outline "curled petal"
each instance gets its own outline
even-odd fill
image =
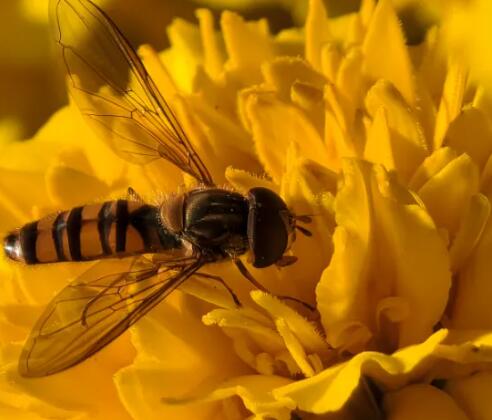
[[[299,409],[318,414],[336,412],[342,409],[352,396],[361,383],[361,378],[368,378],[378,385],[383,392],[400,389],[407,385],[416,381],[429,381],[437,377],[442,378],[460,376],[467,372],[471,372],[479,366],[490,365],[492,361],[492,336],[488,334],[462,334],[440,330],[428,338],[425,342],[399,350],[391,355],[373,352],[366,352],[358,354],[348,361],[334,365],[312,377],[275,389],[272,394],[279,399],[287,397],[295,403]]]

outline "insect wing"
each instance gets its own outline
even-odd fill
[[[202,265],[197,261],[185,263],[168,264],[164,270],[143,257],[127,261],[126,271],[120,271],[107,274],[116,261],[102,261],[93,266],[60,292],[47,307],[35,326],[23,349],[19,363],[19,371],[22,376],[29,377],[47,376],[66,369],[83,361],[104,347],[119,336],[195,272]],[[121,262],[115,266],[121,269]]]
[[[68,75],[70,92],[82,113],[105,141],[123,158],[134,163],[146,163],[157,158],[162,158],[172,163],[204,184],[212,185],[213,181],[207,169],[195,151],[171,108],[159,91],[135,51],[115,24],[100,8],[89,0],[51,0],[50,11],[55,38],[61,48],[62,56]]]

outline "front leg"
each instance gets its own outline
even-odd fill
[[[298,303],[302,305],[314,313],[316,310],[316,308],[301,300],[290,296],[274,295],[267,290],[264,286],[259,283],[247,269],[240,259],[234,259],[233,261],[238,269],[239,269],[240,273],[258,289],[264,292],[272,295],[281,300],[289,300]]]
[[[209,279],[214,280],[220,282],[229,293],[237,307],[241,307],[242,306],[237,296],[234,292],[226,283],[221,277],[209,274],[203,273],[195,273],[195,276]]]

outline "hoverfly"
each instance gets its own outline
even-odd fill
[[[67,71],[70,91],[82,113],[93,123],[106,132],[110,145],[119,155],[132,162],[144,163],[156,159],[165,159],[196,179],[200,186],[184,193],[174,195],[160,205],[150,205],[140,200],[123,199],[78,207],[34,221],[8,234],[4,240],[4,251],[10,259],[29,264],[101,260],[61,291],[49,304],[31,332],[20,357],[19,372],[26,377],[46,376],[65,370],[83,361],[109,344],[183,283],[192,276],[208,276],[198,271],[207,264],[227,260],[233,261],[245,277],[261,288],[238,257],[250,251],[253,266],[259,268],[292,262],[284,254],[297,229],[309,236],[309,230],[297,225],[299,221],[309,223],[309,216],[295,216],[278,195],[267,188],[253,188],[245,196],[236,192],[216,187],[209,172],[192,146],[175,114],[159,91],[137,54],[112,20],[91,0],[51,0],[52,23]],[[112,258],[124,259],[126,270],[108,274]],[[79,39],[92,34],[92,42],[81,45]],[[234,292],[219,278],[237,303]],[[134,83],[128,88],[128,75]]]

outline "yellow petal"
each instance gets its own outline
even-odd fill
[[[479,174],[477,166],[468,155],[463,154],[452,161],[436,174],[418,190],[418,194],[438,227],[444,227],[453,235],[457,232],[463,216],[469,205],[471,196],[478,193],[479,183]]]
[[[368,193],[361,170],[355,162],[345,161],[344,166],[344,185],[340,188],[335,202],[337,221],[338,225],[333,236],[334,249],[335,251],[329,266],[324,272],[316,288],[318,306],[321,316],[321,320],[327,334],[328,342],[339,342],[333,331],[336,323],[345,321],[351,312],[351,319],[358,317],[351,310],[359,311],[364,310],[365,303],[354,302],[358,297],[354,290],[362,288],[360,276],[366,263],[368,243],[370,239],[371,222],[368,205]],[[351,202],[349,206],[344,205],[344,201]]]
[[[492,155],[490,156],[489,157],[481,174],[481,191],[485,194],[489,196],[492,190]]]
[[[150,45],[144,44],[139,46],[137,51],[138,55],[144,64],[146,69],[158,87],[161,93],[168,101],[177,94],[177,87],[168,70],[161,59],[159,53]]]
[[[116,375],[115,383],[123,403],[134,418],[160,418],[167,415],[171,418],[182,415],[191,417],[197,407],[179,407],[162,403],[161,397],[181,398],[195,392],[207,392],[212,387],[216,387],[227,377],[240,375],[250,370],[230,349],[229,339],[218,329],[205,326],[201,321],[201,316],[210,307],[193,297],[187,296],[175,291],[169,298],[136,324],[132,331],[132,341],[138,353],[134,364],[122,370]],[[216,404],[207,404],[200,408],[206,415],[202,418],[212,418],[219,408]]]
[[[424,420],[429,420],[439,418],[454,420],[469,420],[470,418],[451,397],[444,392],[433,386],[424,384],[417,384],[408,386],[399,391],[396,391],[385,395],[383,404],[388,420],[410,420],[418,418]]]
[[[150,359],[159,360],[162,367],[192,372],[197,368],[203,373],[204,377],[222,369],[224,373],[242,369],[244,367],[234,354],[228,350],[229,339],[222,334],[220,330],[207,327],[202,323],[202,315],[211,307],[193,297],[176,292],[162,304],[155,309],[132,329],[132,341],[143,361]]]
[[[192,281],[186,282],[180,286],[180,291],[198,298],[203,301],[208,302],[220,308],[232,309],[236,307],[236,304],[227,289],[217,282],[214,284],[213,280],[205,278],[199,278],[195,277]],[[237,290],[234,291],[237,297]]]
[[[417,76],[420,81],[428,92],[434,103],[439,104],[445,79],[446,78],[448,53],[446,49],[442,34],[438,27],[434,26],[429,29],[421,46],[422,50],[422,55],[421,62],[417,70]]]
[[[183,172],[170,163],[159,159],[144,166],[134,165],[128,165],[125,177],[111,185],[112,189],[126,189],[130,186],[147,202],[155,204],[160,204],[163,194],[179,191],[182,187],[184,183]]]
[[[113,152],[103,140],[105,134],[107,133],[103,130],[96,135],[87,124],[73,104],[63,108],[53,115],[51,118],[36,135],[35,141],[45,144],[54,143],[54,147],[57,147],[56,151],[52,152],[50,157],[59,162],[66,158],[65,164],[74,166],[74,168],[84,172],[89,170],[98,178],[102,181],[107,183],[111,183],[120,178],[124,170],[126,163]],[[80,137],[84,139],[84,142],[79,141]],[[71,154],[77,149],[76,155]],[[84,153],[78,151],[82,149]]]
[[[390,132],[392,149],[395,162],[395,166],[403,180],[407,180],[411,177],[418,166],[428,154],[428,147],[422,129],[415,113],[408,106],[398,91],[389,83],[385,81],[379,81],[369,90],[365,101],[368,112],[374,118],[376,113],[380,107],[384,107]]]
[[[268,25],[266,20],[262,19],[255,22],[245,22],[239,15],[226,11],[222,13],[220,22],[223,34],[225,44],[229,59],[226,63],[226,69],[233,72],[238,79],[245,85],[258,83],[261,79],[260,67],[262,63],[273,58],[273,43],[269,35]]]
[[[415,108],[416,116],[421,125],[426,140],[426,144],[430,146],[433,136],[435,126],[436,114],[436,106],[430,92],[428,88],[424,86],[422,82],[418,80],[417,85],[417,92],[418,98],[417,107]]]
[[[298,144],[301,155],[323,164],[327,164],[326,152],[323,143],[315,129],[298,109],[283,103],[273,98],[264,95],[260,96],[249,96],[248,113],[253,129],[253,135],[258,155],[266,170],[278,184],[285,169],[285,153],[291,143]],[[272,120],[283,121],[282,125],[271,124]]]
[[[444,389],[466,413],[470,419],[485,420],[490,416],[490,397],[492,390],[492,376],[490,372],[479,372],[465,378],[448,381]]]
[[[426,337],[439,319],[446,304],[450,282],[449,262],[444,244],[428,215],[414,200],[410,193],[403,189],[380,168],[354,161],[346,161],[344,168],[344,185],[339,189],[335,206],[338,225],[334,235],[335,251],[329,267],[325,270],[317,287],[318,306],[329,343],[346,348],[340,337],[350,339],[343,329],[353,329],[354,321],[365,325],[374,336],[374,345],[393,348],[420,341]],[[409,308],[409,316],[392,327],[388,325],[378,331],[374,323],[376,311],[380,301],[389,296],[401,298]],[[353,348],[361,349],[366,343],[362,342]],[[424,252],[420,246],[421,242],[427,244]],[[396,328],[399,332],[395,335],[391,328]]]
[[[217,79],[222,71],[222,67],[225,61],[225,52],[219,36],[214,29],[214,20],[211,11],[207,9],[197,9],[196,14],[199,21],[200,32],[203,45],[204,57],[204,66],[206,71],[212,78]]]
[[[223,328],[232,328],[242,330],[251,338],[262,351],[274,354],[279,352],[284,349],[284,344],[282,339],[274,329],[250,317],[241,309],[235,309],[229,310],[221,309],[217,309],[210,312],[203,317],[203,322],[207,325],[217,325]]]
[[[390,297],[379,300],[376,310],[378,323],[382,318],[386,318],[388,320],[392,322],[401,322],[408,318],[410,314],[410,309],[408,303],[405,299],[398,297]],[[378,328],[382,328],[380,324]]]
[[[481,111],[489,118],[492,116],[492,99],[489,91],[482,86],[478,86],[475,93],[472,104],[472,107]]]
[[[222,407],[220,402],[202,402],[191,405],[180,405],[166,402],[163,398],[176,399],[195,391],[194,387],[199,387],[204,378],[202,375],[196,375],[200,368],[194,370],[195,375],[182,369],[170,369],[168,364],[163,364],[156,360],[138,361],[133,365],[120,370],[115,376],[114,380],[119,396],[132,419],[141,420],[155,420],[164,418],[209,420],[222,416]]]
[[[192,83],[198,67],[203,61],[202,43],[200,37],[200,32],[197,26],[177,17],[167,29],[170,42],[172,47],[164,52],[161,57],[172,76],[174,81],[179,88],[186,92],[191,92],[192,88]]]
[[[469,205],[463,217],[458,231],[449,251],[450,255],[451,268],[453,272],[457,271],[471,254],[478,242],[489,219],[491,208],[489,200],[483,194],[477,194],[470,197]]]
[[[47,193],[45,184],[42,173],[17,172],[17,171],[0,169],[0,198],[2,203],[1,212],[1,228],[5,231],[13,229],[26,222],[32,218],[33,204],[35,203],[39,206],[48,206]],[[29,190],[29,194],[25,193]]]
[[[102,201],[108,196],[110,190],[108,186],[96,178],[87,174],[66,166],[53,166],[48,169],[46,176],[47,191],[50,199],[59,209],[69,209],[74,206],[81,205],[97,200]]]
[[[324,134],[324,119],[323,96],[323,90],[316,87],[308,83],[297,81],[293,83],[291,90],[291,101],[305,111],[305,114],[321,136]]]
[[[414,190],[418,190],[430,179],[439,172],[453,160],[457,157],[457,153],[454,150],[447,147],[443,147],[435,151],[422,162],[413,175],[409,183],[409,187]]]
[[[428,336],[435,324],[441,316],[447,301],[450,284],[449,260],[445,246],[427,212],[402,188],[380,167],[375,167],[373,182],[373,192],[374,208],[379,232],[377,238],[381,240],[386,251],[384,261],[395,251],[393,256],[394,266],[386,273],[390,276],[384,281],[385,270],[383,260],[378,266],[383,267],[379,272],[380,281],[384,282],[391,278],[396,295],[408,303],[409,317],[399,323],[399,347],[420,341]],[[421,243],[426,243],[425,251],[418,248]]]
[[[375,7],[376,4],[374,0],[362,0],[359,12],[361,19],[362,22],[366,27],[370,21],[371,18],[374,11]]]
[[[302,29],[298,27],[282,29],[275,37],[275,50],[278,56],[297,56],[301,57],[304,53],[304,33]]]
[[[274,319],[282,319],[282,329],[288,328],[294,334],[305,349],[310,353],[317,353],[323,356],[327,356],[329,352],[328,346],[312,323],[307,320],[294,310],[275,297],[259,291],[254,291],[250,293],[255,302],[269,312]]]
[[[232,120],[236,120],[236,94],[231,85],[233,81],[228,79],[227,76],[222,76],[219,81],[212,79],[205,71],[202,67],[199,67],[193,81],[193,96],[189,96],[186,98],[191,99],[200,98],[205,103],[213,108],[221,114],[221,116],[225,116]]]
[[[376,112],[368,131],[366,145],[365,143],[364,158],[365,158],[375,163],[380,163],[387,169],[395,169],[395,163],[391,141],[391,139],[385,108],[381,106]]]
[[[283,339],[288,350],[297,365],[304,376],[311,377],[316,373],[307,358],[306,352],[302,345],[297,338],[289,328],[287,324],[283,318],[277,318],[276,322],[276,326],[279,333]]]
[[[252,131],[252,125],[249,116],[249,112],[248,108],[250,103],[250,97],[255,98],[258,96],[267,95],[272,95],[272,87],[266,84],[259,85],[254,85],[243,89],[238,92],[237,97],[237,110],[239,119],[242,125],[250,135]]]
[[[415,106],[415,89],[412,66],[406,45],[400,22],[389,0],[383,0],[378,2],[371,19],[363,46],[363,50],[365,57],[364,71],[372,80],[385,79],[391,82],[399,91],[407,103],[411,106]]]
[[[434,150],[441,147],[446,133],[450,124],[458,115],[462,106],[467,77],[465,65],[462,61],[454,59],[449,59],[448,70],[436,119],[436,124],[433,141]]]
[[[308,62],[317,70],[321,70],[321,50],[324,44],[331,39],[330,32],[330,24],[324,4],[321,0],[310,0],[305,26],[306,39],[305,56]]]
[[[336,186],[337,175],[317,163],[302,158],[296,153],[296,149],[293,147],[288,150],[286,163],[287,171],[282,179],[281,190],[281,195],[289,206],[297,215],[312,215],[310,224],[300,224],[311,232],[312,236],[307,237],[301,233],[296,234],[296,240],[290,249],[291,253],[298,258],[299,262],[282,269],[279,276],[281,284],[285,285],[281,294],[296,297],[308,303],[314,304],[315,300],[314,292],[315,286],[332,253],[332,246],[331,237],[335,224],[332,212],[321,202],[320,197],[324,197],[327,205],[329,200],[332,204]]]
[[[0,156],[0,167],[6,169],[15,170],[19,172],[23,171],[35,173],[41,172],[47,166],[60,150],[62,146],[59,142],[37,138],[29,141],[19,142],[13,142],[2,147],[2,153]]]
[[[323,47],[321,51],[321,71],[331,83],[335,83],[338,70],[342,58],[342,54],[339,49],[337,45],[333,42],[327,42]]]
[[[492,151],[492,125],[490,119],[481,111],[471,107],[462,110],[460,114],[451,122],[448,128],[444,144],[452,148],[460,153],[467,153],[475,162],[482,169]]]
[[[365,26],[359,14],[354,13],[343,16],[347,19],[346,25],[346,32],[342,34],[342,39],[344,39],[344,46],[349,47],[353,45],[359,45],[363,42],[366,31],[365,30]]]
[[[34,312],[31,307],[24,305],[9,305],[2,302],[0,309],[2,313],[0,317],[0,345],[2,349],[0,353],[0,364],[8,363],[10,358],[5,347],[10,343],[22,340],[25,338],[27,331],[35,322]]]
[[[8,145],[8,143],[18,140],[22,138],[22,134],[23,128],[21,122],[16,118],[10,117],[2,117],[0,121],[0,147],[4,147]]]
[[[327,156],[328,160],[327,165],[331,170],[338,170],[340,165],[340,159],[350,157],[358,157],[361,151],[358,147],[360,145],[354,141],[354,131],[349,122],[345,117],[344,110],[342,104],[342,99],[334,86],[326,83],[324,91],[324,97],[326,102],[325,123],[325,136],[324,140],[327,148]]]
[[[349,126],[353,125],[356,117],[356,112],[362,105],[363,101],[362,88],[363,84],[362,75],[360,71],[361,67],[363,64],[363,57],[361,49],[356,47],[352,47],[341,61],[335,84],[340,93],[341,101],[344,111],[346,121]]]
[[[6,419],[39,420],[50,418],[75,418],[79,416],[83,419],[83,412],[76,409],[70,410],[65,410],[58,407],[54,404],[50,404],[31,395],[20,392],[19,388],[5,380],[5,376],[0,377],[0,418]]]
[[[290,413],[295,407],[289,399],[280,399],[272,397],[272,390],[291,382],[289,379],[283,378],[278,376],[254,375],[241,376],[225,382],[217,389],[206,396],[191,398],[187,400],[178,400],[173,403],[177,403],[201,401],[214,401],[221,400],[235,396],[239,396],[247,409],[259,418],[272,418],[284,420],[290,418]],[[166,399],[164,401],[174,402]]]
[[[326,81],[322,75],[316,71],[304,60],[298,57],[289,57],[284,56],[277,57],[273,60],[265,63],[262,67],[262,72],[266,82],[274,86],[280,98],[285,101],[289,99],[291,95],[291,88],[296,81],[303,82],[321,90]]]
[[[209,149],[206,153],[201,155],[207,167],[214,177],[214,181],[218,184],[224,183],[224,172],[227,166],[230,165],[257,173],[261,173],[261,168],[254,153],[253,145],[250,136],[235,122],[218,112],[200,98],[188,98],[187,103],[189,107],[188,115],[189,121],[184,123],[188,129],[189,137],[196,137],[192,140],[202,149]]]
[[[133,356],[130,345],[128,335],[124,335],[103,350],[95,357],[90,358],[82,364],[56,375],[41,378],[34,380],[20,377],[17,371],[17,361],[20,351],[19,346],[11,363],[4,365],[2,374],[0,378],[0,384],[6,383],[15,388],[17,394],[26,395],[28,401],[34,399],[34,403],[31,407],[43,412],[47,405],[51,405],[60,411],[80,411],[88,418],[100,420],[111,418],[129,419],[128,414],[119,399],[113,384],[112,375],[121,368],[129,364]],[[43,404],[35,403],[42,400]]]
[[[490,256],[492,251],[492,225],[489,217],[486,226],[481,236],[480,240],[456,279],[455,288],[455,294],[450,314],[451,326],[458,328],[490,328],[492,325],[492,320],[490,316],[490,302],[492,298],[492,285],[489,280],[492,267]]]

